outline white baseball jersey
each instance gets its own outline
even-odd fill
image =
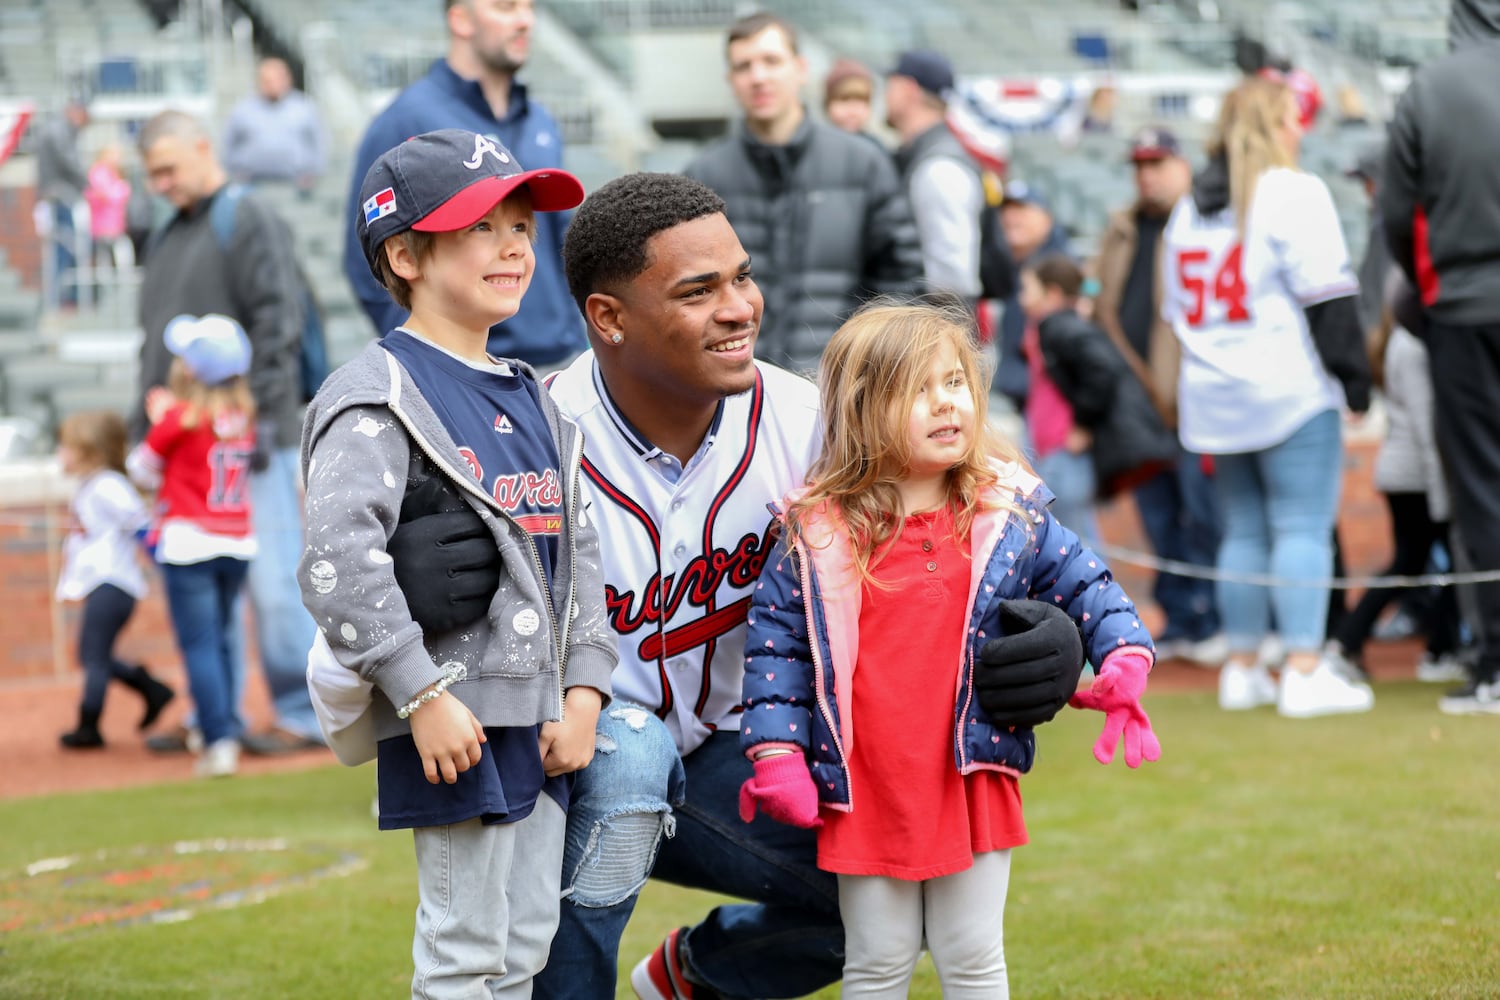
[[[1295,170],[1275,167],[1259,176],[1241,240],[1232,207],[1204,217],[1189,194],[1178,201],[1162,235],[1163,316],[1172,326],[1182,346],[1178,404],[1180,436],[1187,450],[1215,454],[1255,451],[1280,443],[1317,413],[1345,405],[1342,388],[1323,366],[1312,340],[1304,307],[1357,293],[1358,287],[1330,193],[1320,178]]]
[[[683,754],[697,748],[715,729],[739,729],[747,611],[752,590],[771,547],[769,504],[802,484],[820,443],[819,397],[813,383],[760,361],[755,389],[723,400],[703,447],[673,483],[658,468],[675,463],[633,428],[612,402],[589,351],[548,383],[556,403],[584,432],[583,482],[587,513],[601,537],[609,621],[619,638],[619,663],[612,677],[615,697],[643,705],[663,719]]]

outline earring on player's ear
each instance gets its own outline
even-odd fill
[[[624,338],[620,333],[614,333],[611,337],[611,342],[617,345],[622,343]]]

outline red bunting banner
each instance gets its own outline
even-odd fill
[[[33,106],[27,102],[10,105],[0,105],[0,163],[4,163],[16,149],[33,113]]]

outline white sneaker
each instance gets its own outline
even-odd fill
[[[1278,714],[1290,718],[1308,718],[1337,713],[1353,713],[1369,711],[1374,706],[1374,695],[1368,684],[1350,679],[1337,672],[1327,659],[1321,659],[1315,669],[1310,672],[1287,669],[1282,672],[1277,701]]]
[[[1227,711],[1242,711],[1276,703],[1277,699],[1276,683],[1265,666],[1259,663],[1248,666],[1230,662],[1221,667],[1219,682],[1219,704],[1221,709]]]
[[[1198,640],[1186,639],[1169,640],[1157,645],[1157,660],[1176,659],[1204,669],[1218,669],[1229,655],[1229,643],[1226,635],[1221,632]]]
[[[1416,668],[1416,680],[1426,683],[1462,683],[1468,680],[1469,675],[1461,661],[1452,654],[1443,654],[1435,658],[1429,653],[1425,653]]]
[[[1339,676],[1353,683],[1369,685],[1370,678],[1363,665],[1358,661],[1345,655],[1339,643],[1331,640],[1325,645],[1322,658]]]
[[[1256,663],[1270,670],[1278,670],[1286,659],[1286,649],[1277,635],[1273,634],[1265,637],[1258,648]]]
[[[221,777],[233,775],[237,772],[240,746],[237,740],[230,738],[224,738],[207,745],[195,765],[195,773],[201,777]]]

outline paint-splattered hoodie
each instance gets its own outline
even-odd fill
[[[550,593],[534,542],[478,484],[444,426],[400,363],[376,342],[330,376],[307,409],[301,452],[306,491],[307,543],[298,573],[303,599],[338,661],[381,690],[373,705],[377,740],[410,732],[395,712],[457,663],[466,668],[468,677],[450,688],[485,726],[524,726],[561,718],[564,687],[593,686],[609,700],[617,643],[606,622],[598,537],[581,506],[579,484],[582,433],[558,411],[545,391],[537,393],[561,459],[564,521]],[[397,584],[386,545],[397,524],[414,447],[452,483],[492,531],[501,560],[501,581],[486,616],[468,625],[424,639]],[[515,364],[527,377],[536,377],[528,366]]]

